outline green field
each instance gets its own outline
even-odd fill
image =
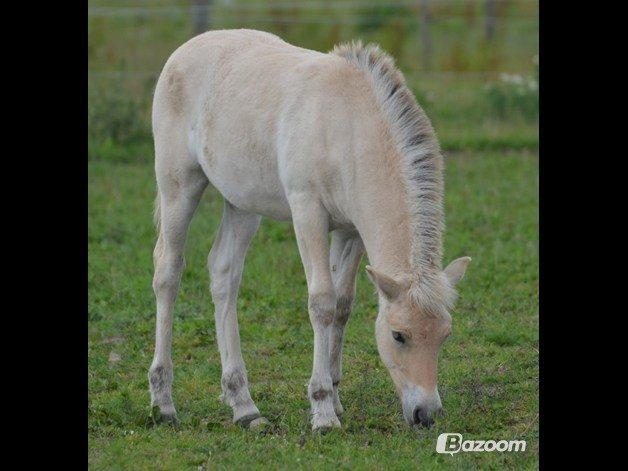
[[[496,0],[494,36],[486,36],[486,0],[430,0],[427,36],[421,2],[406,0],[214,0],[210,28],[250,28],[270,31],[295,45],[328,52],[336,43],[356,39],[378,43],[392,55],[437,131],[446,156],[447,226],[444,263],[467,254],[474,259],[459,287],[460,299],[453,314],[453,331],[441,354],[439,387],[445,413],[433,429],[411,429],[404,423],[391,380],[378,355],[373,334],[378,300],[362,268],[355,307],[347,329],[341,397],[345,410],[341,428],[323,436],[311,433],[306,385],[311,373],[313,335],[308,318],[306,283],[291,224],[264,220],[248,254],[238,304],[242,345],[254,401],[273,425],[262,433],[240,429],[231,423],[231,409],[219,403],[220,369],[206,261],[222,213],[222,197],[209,189],[191,226],[186,254],[187,265],[175,311],[174,338],[174,399],[181,422],[179,429],[151,425],[147,373],[153,355],[155,310],[152,288],[152,251],[156,236],[151,219],[155,194],[150,109],[155,80],[169,54],[195,34],[189,0],[89,0],[88,27],[89,302],[89,469],[401,469],[537,469],[538,456],[538,0]],[[465,439],[527,439],[527,451],[520,453],[460,453],[452,456],[435,453],[436,439],[443,432],[461,432]]]
[[[262,412],[273,425],[262,433],[240,429],[231,423],[231,409],[220,403],[220,368],[205,261],[221,216],[222,198],[213,190],[208,190],[191,227],[186,254],[187,265],[175,311],[173,360],[175,373],[174,398],[181,422],[179,429],[151,426],[147,372],[152,359],[154,328],[154,300],[151,287],[153,243],[152,206],[156,188],[151,161],[128,164],[105,161],[89,162],[89,469],[365,469],[537,469],[538,461],[538,154],[534,151],[494,151],[446,153],[446,190],[447,230],[445,240],[445,262],[466,254],[474,259],[459,287],[460,299],[453,313],[453,332],[440,353],[439,384],[445,414],[432,429],[410,429],[403,420],[392,382],[378,355],[374,338],[377,297],[362,268],[359,278],[355,307],[347,329],[341,397],[345,410],[341,429],[322,436],[310,431],[306,385],[311,372],[312,332],[308,319],[306,284],[291,225],[265,220],[253,242],[247,260],[238,304],[243,353],[249,374],[251,394]],[[452,456],[435,453],[436,438],[442,432],[460,432],[467,439],[527,439],[527,451],[519,453],[460,453]]]

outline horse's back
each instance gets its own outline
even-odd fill
[[[251,30],[220,30],[206,32],[191,39],[175,50],[168,59],[164,66],[156,85],[153,107],[153,126],[157,125],[171,117],[175,117],[178,122],[192,112],[202,96],[210,97],[216,93],[225,80],[228,71],[239,59],[253,51],[286,47],[292,47],[272,34]]]

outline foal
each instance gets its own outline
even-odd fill
[[[339,427],[343,409],[338,396],[344,329],[354,300],[356,273],[365,250],[373,266],[366,269],[379,294],[379,312],[376,324],[376,344],[401,399],[404,418],[410,424],[430,425],[441,406],[436,379],[438,349],[451,330],[450,310],[455,297],[453,286],[463,275],[470,258],[462,257],[442,270],[443,191],[442,156],[430,122],[416,102],[391,58],[374,46],[344,45],[326,54],[292,46],[272,34],[249,30],[212,31],[191,39],[174,52],[165,65],[156,86],[152,113],[158,191],[156,210],[159,234],[154,253],[155,272],[153,286],[157,302],[156,347],[149,375],[152,404],[163,420],[177,420],[171,392],[173,376],[171,354],[172,312],[184,265],[183,254],[188,226],[208,182],[224,195],[224,215],[208,260],[222,370],[223,399],[233,408],[233,421],[251,427],[265,422],[249,393],[246,371],[240,348],[236,304],[245,255],[262,217],[292,221],[307,281],[309,317],[314,331],[313,371],[308,387],[313,429]]]

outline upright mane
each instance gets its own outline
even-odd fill
[[[425,306],[444,303],[449,306],[455,296],[453,289],[442,275],[442,233],[444,229],[443,190],[443,160],[438,141],[430,121],[407,86],[402,73],[395,67],[394,60],[376,45],[370,44],[364,47],[360,41],[347,44],[336,45],[330,53],[344,58],[365,72],[373,88],[374,93],[402,158],[402,180],[404,181],[412,231],[412,245],[411,262],[418,275],[418,282],[412,290],[417,301]]]

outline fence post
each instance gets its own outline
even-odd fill
[[[486,39],[490,41],[494,38],[496,22],[495,11],[495,0],[486,0],[485,5],[486,14],[485,25],[485,29]]]
[[[194,0],[193,11],[194,34],[200,34],[206,32],[209,28],[211,23],[210,19],[211,7],[213,0]]]
[[[429,25],[431,17],[428,7],[428,0],[421,0],[420,5],[420,35],[422,47],[422,67],[424,71],[429,71],[431,64],[432,47],[429,29]]]

